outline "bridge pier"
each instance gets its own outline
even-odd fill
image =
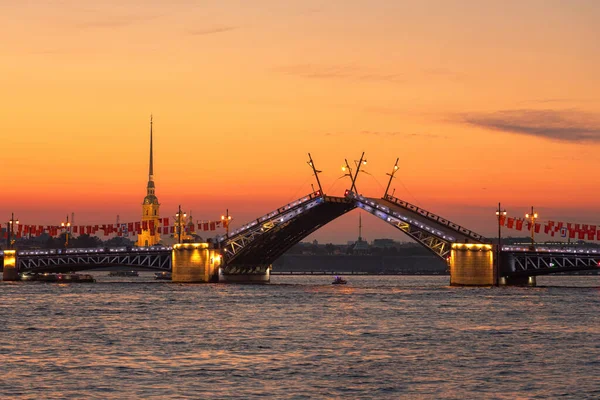
[[[172,263],[172,281],[182,283],[197,283],[218,282],[218,273],[222,258],[219,251],[210,247],[209,243],[186,243],[184,244],[176,244],[173,246]]]
[[[458,286],[490,286],[495,284],[495,267],[493,246],[488,244],[462,243],[453,243],[450,258],[450,284]]]
[[[511,277],[504,276],[500,278],[500,285],[505,286],[525,286],[536,287],[536,276],[515,276]]]
[[[16,250],[4,250],[3,267],[3,281],[16,281],[19,279],[16,260],[17,258]]]

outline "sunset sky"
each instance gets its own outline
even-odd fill
[[[397,156],[401,167],[394,183],[395,195],[488,236],[496,232],[494,210],[500,200],[510,215],[522,217],[533,204],[541,219],[600,224],[600,1],[464,1],[338,0],[169,0],[0,0],[0,122],[3,170],[0,197],[0,218],[6,221],[13,210],[24,224],[56,224],[75,211],[77,224],[113,222],[119,213],[122,222],[139,220],[147,181],[149,117],[154,114],[156,191],[163,216],[173,215],[179,203],[197,219],[216,219],[228,208],[236,225],[263,215],[311,191],[311,171],[306,163],[308,151],[313,156],[327,194],[341,196],[349,185],[340,168],[346,157],[351,163],[364,151],[369,162],[357,181],[360,193],[380,198]],[[357,210],[311,236],[321,241],[345,242],[357,237]],[[383,236],[405,241],[404,235],[378,220],[364,216],[364,235],[369,240]]]

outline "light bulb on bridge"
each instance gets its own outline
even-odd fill
[[[341,167],[342,171],[346,172],[344,171],[346,171],[346,167],[344,166]]]
[[[363,163],[363,165],[366,165],[367,164],[367,160],[364,160]]]

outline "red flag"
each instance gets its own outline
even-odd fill
[[[169,233],[174,234],[175,232],[175,227],[173,226],[171,226],[170,229],[171,232]]]
[[[555,232],[553,229],[550,233],[553,238],[555,236]]]
[[[596,232],[597,226],[595,225],[591,225],[589,229],[589,230],[595,234]]]
[[[169,226],[169,218],[163,218],[163,226]]]
[[[569,238],[575,238],[575,232],[576,234],[575,230],[571,229],[569,229]]]
[[[154,230],[155,226],[154,222],[156,221],[153,220],[148,221],[149,223],[149,228],[150,230]]]
[[[74,226],[73,229],[73,233],[78,233],[78,226]]]
[[[544,226],[544,233],[547,234],[550,232],[550,225],[546,224]]]
[[[140,232],[141,228],[141,223],[139,222],[135,222],[135,230],[138,232]]]
[[[592,232],[590,229],[587,233],[588,237],[588,240],[594,240],[595,238],[595,232]]]
[[[159,234],[162,234],[162,227],[158,227],[157,230]]]
[[[597,234],[596,239],[598,241],[600,241],[600,230],[597,230],[596,233]]]
[[[142,221],[142,229],[144,230],[148,230],[148,221]]]
[[[516,230],[517,230],[521,231],[523,227],[523,222],[525,222],[521,219],[517,219],[516,224]]]
[[[131,223],[126,224],[128,225],[128,230],[129,232],[133,232],[134,230],[134,225],[135,224]]]
[[[535,223],[534,228],[535,233],[539,233],[540,231],[541,225],[539,223]]]
[[[210,225],[210,230],[212,231],[216,230],[216,224],[213,222],[211,222]]]
[[[583,224],[582,226],[582,230],[585,232],[589,231],[588,230],[588,226],[587,224]]]
[[[210,223],[206,222],[204,223],[203,224],[203,231],[208,231],[209,229],[209,224]]]
[[[584,232],[580,230],[579,232],[578,230],[578,236],[579,240],[583,240],[585,237],[585,232]]]
[[[504,226],[505,224],[506,216],[504,215],[500,215],[499,218],[499,224],[500,226]]]
[[[509,229],[513,229],[514,224],[515,220],[514,218],[509,217],[507,220],[507,226]]]
[[[557,225],[556,230],[559,231],[563,228],[563,222],[558,222]]]
[[[25,225],[24,232],[26,234],[30,233],[29,232],[29,226]]]
[[[575,224],[575,231],[579,232],[580,230],[580,224]]]

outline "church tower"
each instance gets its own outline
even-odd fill
[[[149,168],[149,179],[147,185],[147,194],[144,199],[142,205],[142,231],[138,235],[137,246],[151,246],[160,243],[160,234],[158,233],[158,229],[160,222],[160,215],[159,211],[160,205],[155,194],[155,186],[153,178],[153,124],[152,117],[151,115],[150,126],[150,145]],[[145,224],[147,229],[143,229]]]

